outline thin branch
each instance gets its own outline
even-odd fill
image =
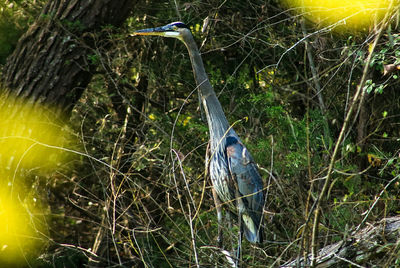
[[[306,51],[309,64],[315,89],[315,93],[317,96],[318,102],[322,113],[324,128],[324,134],[325,138],[330,138],[330,132],[327,118],[326,117],[326,111],[327,111],[322,95],[322,90],[321,88],[319,75],[317,71],[314,63],[314,59],[308,39],[305,39],[305,49]],[[301,27],[303,35],[303,36],[307,36],[307,32],[304,20],[304,17],[301,21]]]
[[[344,137],[348,125],[354,111],[361,96],[363,96],[363,90],[369,69],[372,58],[377,44],[383,31],[386,26],[389,17],[389,13],[388,11],[382,21],[380,29],[377,32],[373,43],[369,49],[369,54],[366,61],[361,79],[353,98],[353,101],[349,109],[344,122],[338,138],[336,142],[332,156],[329,165],[325,182],[316,203],[316,205],[314,213],[314,217],[312,235],[311,262],[311,266],[315,267],[318,250],[318,243],[317,239],[318,235],[318,226],[320,221],[321,205],[330,184],[332,172],[336,161],[336,157],[338,153]],[[394,0],[392,0],[390,4],[389,11],[391,8]]]

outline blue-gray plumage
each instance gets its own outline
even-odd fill
[[[241,211],[242,217],[245,222],[244,227],[245,235],[248,240],[252,242],[262,242],[262,234],[259,234],[258,229],[260,225],[261,221],[264,202],[263,190],[263,186],[261,178],[257,170],[257,168],[251,156],[245,146],[235,137],[229,135],[226,139],[226,152],[229,174],[230,179],[236,181],[239,193],[240,193],[243,203],[243,211]],[[245,218],[249,216],[249,220]]]
[[[160,27],[136,31],[133,35],[155,35],[167,37],[173,37],[182,41],[187,47],[192,65],[194,76],[199,89],[203,106],[206,114],[209,127],[210,139],[209,173],[211,178],[214,190],[220,199],[234,210],[236,209],[241,221],[239,225],[243,228],[246,239],[253,243],[262,243],[262,230],[261,226],[264,202],[263,185],[261,177],[251,156],[236,133],[230,126],[225,116],[222,108],[206,74],[202,60],[196,44],[188,27],[181,22],[175,22],[164,26]],[[214,194],[217,207],[219,227],[218,237],[221,242],[220,232],[222,214],[221,214],[217,196]]]

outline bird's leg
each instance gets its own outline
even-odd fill
[[[228,224],[228,230],[233,230],[232,219],[234,218],[234,214],[229,210],[226,210],[225,212],[226,216],[226,220]],[[231,248],[234,248],[234,242],[232,238],[231,234],[230,232],[230,236]]]
[[[239,193],[239,191],[237,183],[235,183],[235,197],[238,213],[238,223],[239,227],[238,238],[238,243],[236,255],[236,267],[240,267],[238,266],[240,259],[241,255],[241,251],[242,231],[242,213],[243,207],[244,205]]]
[[[220,200],[213,186],[212,190],[215,207],[217,211],[218,229],[218,237],[217,239],[218,247],[222,248],[223,239],[222,234],[222,209]]]
[[[239,263],[241,256],[241,249],[242,235],[241,224],[239,221],[239,228],[238,241],[238,245],[236,257],[236,264],[235,262],[236,267],[239,267]]]

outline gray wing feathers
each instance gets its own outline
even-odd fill
[[[226,152],[230,174],[232,179],[235,180],[244,205],[244,209],[243,213],[249,215],[256,226],[246,226],[246,221],[244,221],[246,227],[251,227],[246,229],[245,230],[245,236],[256,242],[260,242],[261,238],[257,233],[251,231],[255,229],[258,229],[261,221],[264,202],[263,189],[263,185],[261,177],[258,172],[255,164],[253,161],[251,156],[243,144],[237,139],[235,143],[231,140],[226,147]]]

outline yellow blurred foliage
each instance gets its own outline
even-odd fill
[[[44,212],[34,196],[40,195],[34,192],[31,184],[27,183],[29,176],[38,175],[44,175],[53,170],[64,162],[67,155],[62,147],[69,138],[63,130],[62,124],[57,124],[55,113],[50,109],[41,107],[9,97],[0,97],[0,229],[0,267],[17,265],[24,263],[31,252],[37,252],[45,242],[46,227],[43,218]]]
[[[314,0],[284,0],[291,8],[295,8],[299,14],[301,14],[311,21],[323,27],[338,23],[336,30],[344,28],[348,30],[366,30],[380,21],[388,11],[391,4],[391,0],[358,0],[350,1],[328,0],[322,0],[318,1]],[[393,4],[397,1],[393,0]]]
[[[18,195],[5,186],[0,191],[0,264],[3,268],[5,264],[12,268],[15,265],[26,265],[26,260],[39,253],[41,248],[46,244],[43,235],[47,233],[40,206],[35,206],[35,201],[26,199],[23,201],[19,198],[25,198],[21,192]]]
[[[65,136],[61,134],[61,126],[55,123],[51,110],[43,110],[30,104],[25,104],[21,102],[15,102],[0,109],[0,160],[1,168],[5,171],[21,167],[26,168],[54,168],[60,160],[54,157],[61,155],[55,152],[59,151],[59,146],[65,142]]]

